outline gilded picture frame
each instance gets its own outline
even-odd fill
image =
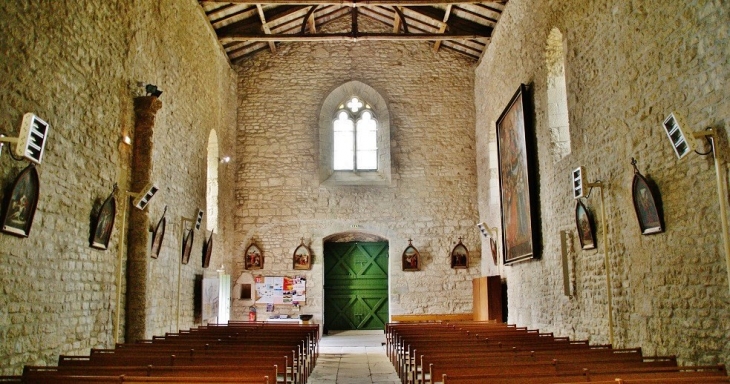
[[[293,254],[293,270],[311,270],[312,255],[311,250],[305,244],[303,238],[301,243],[295,250]]]
[[[576,226],[581,247],[582,250],[596,249],[596,242],[593,218],[591,213],[582,201],[578,200],[576,204],[575,215]]]
[[[409,239],[409,244],[403,252],[402,255],[402,271],[419,271],[421,266],[421,258],[420,254],[416,248],[412,244],[412,240]]]
[[[262,252],[258,246],[254,242],[247,247],[244,256],[244,265],[246,270],[256,270],[263,269],[264,263],[264,256]]]
[[[537,163],[534,129],[531,119],[532,108],[528,96],[528,89],[525,84],[521,84],[496,122],[496,129],[501,206],[502,234],[502,246],[504,265],[523,260],[538,258],[540,254],[540,235]]]

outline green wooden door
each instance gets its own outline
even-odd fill
[[[388,242],[350,242],[346,243],[324,243],[325,280],[325,298],[324,329],[329,330],[368,330],[383,329],[388,320]]]

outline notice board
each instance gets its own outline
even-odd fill
[[[274,276],[255,276],[256,304],[295,305],[295,306],[304,305],[306,300],[306,278],[301,276],[290,277]]]

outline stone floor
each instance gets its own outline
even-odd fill
[[[315,368],[309,378],[308,384],[364,384],[369,383],[396,384],[400,382],[393,366],[388,359],[385,352],[385,336],[383,331],[344,331],[338,332],[330,331],[329,335],[324,335],[320,341],[320,354]]]

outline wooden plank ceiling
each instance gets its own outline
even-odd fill
[[[235,63],[248,56],[265,50],[276,54],[278,45],[290,42],[306,42],[394,40],[428,41],[436,53],[441,49],[449,49],[478,60],[486,49],[495,26],[508,0],[500,0],[473,2],[451,2],[454,0],[269,0],[263,3],[252,0],[198,0],[201,5],[231,61]],[[351,30],[335,33],[320,33],[320,28],[328,23],[343,18],[350,20]],[[391,33],[367,31],[361,30],[358,23],[359,18],[369,18],[387,26]]]

